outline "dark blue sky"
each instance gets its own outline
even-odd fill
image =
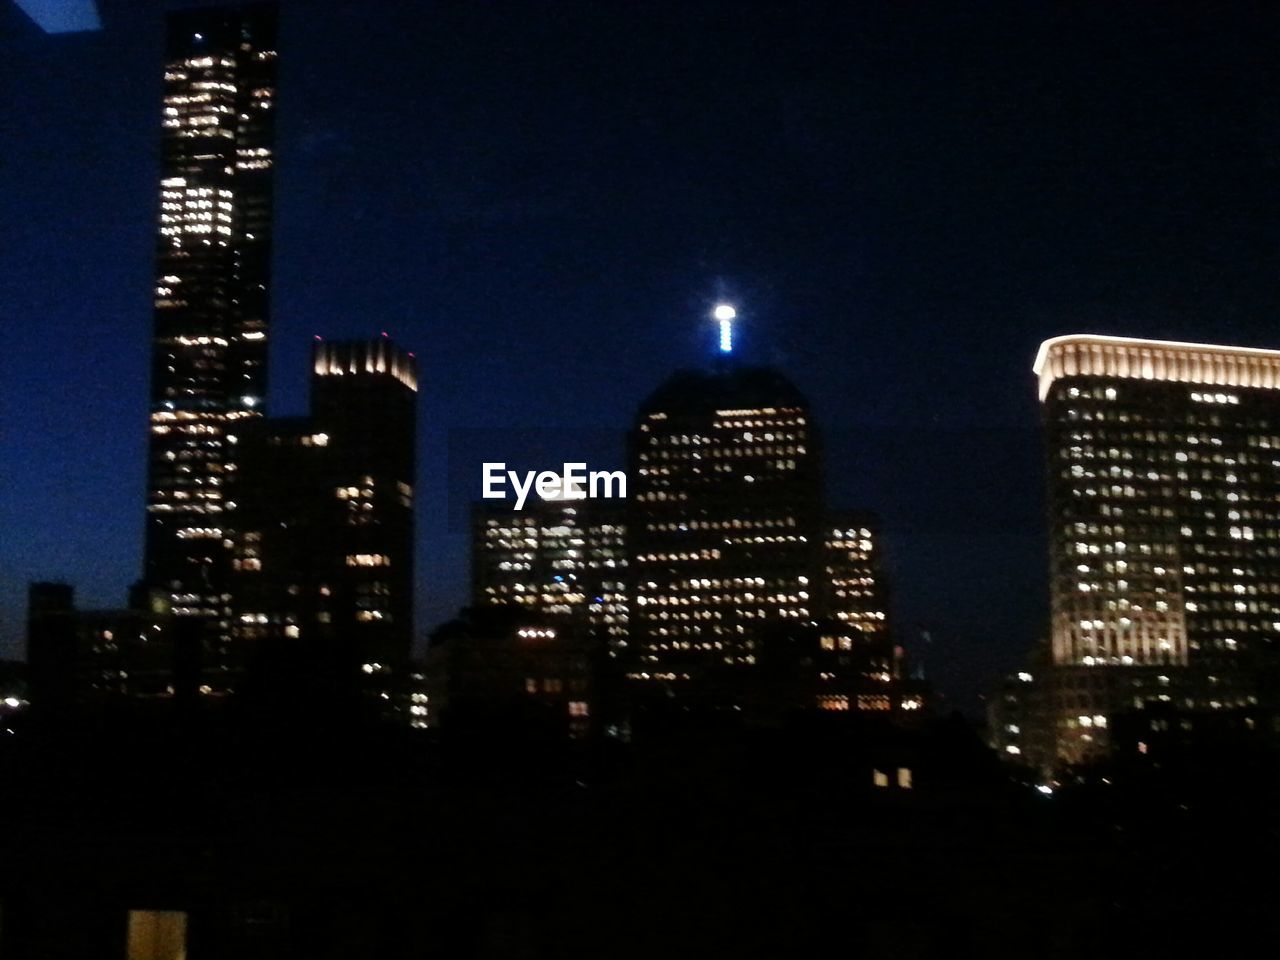
[[[1279,15],[1272,4],[952,3],[387,3],[298,1],[282,4],[272,411],[303,410],[310,338],[391,333],[421,361],[420,630],[446,618],[466,597],[466,536],[447,518],[478,489],[480,460],[613,460],[636,404],[676,366],[703,363],[713,339],[704,311],[721,288],[743,307],[742,341],[751,358],[778,364],[808,393],[827,436],[832,504],[878,510],[887,524],[897,618],[907,641],[928,628],[927,666],[943,688],[965,702],[993,671],[1011,666],[1042,630],[1046,600],[1042,484],[1031,361],[1041,338],[1087,331],[1280,347],[1276,324],[1280,141]],[[99,33],[45,36],[12,4],[0,3],[0,548],[0,655],[20,655],[26,580],[69,578],[86,604],[119,605],[140,567],[151,251],[156,191],[163,4],[105,0]]]

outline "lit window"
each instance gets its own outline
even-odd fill
[[[187,953],[187,913],[178,911],[131,910],[129,914],[127,952],[127,960],[185,960]]]
[[[382,554],[354,554],[346,556],[346,562],[347,566],[364,566],[369,567],[390,566],[390,560],[389,556]]]

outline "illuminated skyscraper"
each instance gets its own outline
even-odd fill
[[[266,391],[276,59],[274,7],[189,9],[171,14],[168,23],[159,214],[156,252],[144,581],[168,599],[176,616],[198,617],[206,623],[201,661],[214,672],[226,658],[230,609],[227,576],[235,535],[235,502],[226,492],[236,465],[236,425],[260,415]]]
[[[807,401],[790,381],[774,370],[725,362],[710,371],[679,371],[643,403],[630,437],[632,489],[628,542],[632,588],[630,674],[633,680],[666,684],[684,692],[706,686],[702,677],[755,664],[763,628],[776,621],[811,619],[822,589],[817,582],[822,495],[818,454]]]
[[[1274,709],[1273,664],[1280,641],[1280,352],[1100,336],[1064,336],[1044,342],[1035,361],[1047,446],[1051,558],[1051,664],[1036,681],[1046,697],[1057,761],[1078,762],[1105,752],[1114,715],[1148,709],[1177,710],[1193,725],[1193,713],[1235,711],[1251,729],[1255,711]]]

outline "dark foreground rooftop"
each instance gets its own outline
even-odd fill
[[[72,738],[27,731],[0,750],[0,958],[125,958],[131,910],[185,913],[187,958],[532,958],[776,957],[1050,957],[1174,955],[1212,943],[1217,956],[1277,931],[1268,876],[1277,852],[1269,801],[1180,803],[1174,793],[1067,791],[1048,798],[1008,778],[963,724],[953,718],[907,733],[841,723],[752,730],[702,723],[668,724],[636,744],[558,744],[471,731],[449,738],[329,730],[322,736],[207,729],[148,733],[104,729]]]

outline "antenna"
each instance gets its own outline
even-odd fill
[[[723,303],[716,305],[713,311],[713,316],[719,325],[719,349],[721,353],[728,354],[733,351],[733,322],[737,315],[736,309],[731,305]]]

